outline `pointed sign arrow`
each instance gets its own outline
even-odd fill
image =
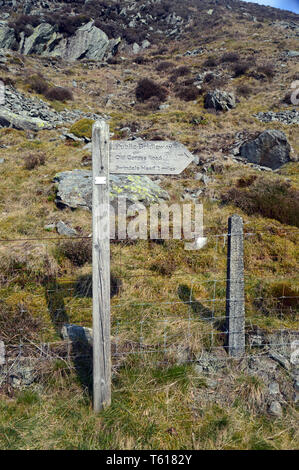
[[[164,175],[178,175],[192,162],[194,157],[185,146],[177,142],[165,141],[110,141],[110,173],[115,174],[121,174]]]

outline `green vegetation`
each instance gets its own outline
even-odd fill
[[[202,405],[196,398],[197,390],[203,387],[201,377],[196,378],[191,367],[181,366],[166,368],[155,367],[147,364],[134,356],[128,364],[119,370],[113,381],[113,399],[112,406],[98,416],[94,416],[87,390],[83,390],[72,370],[53,367],[51,374],[52,380],[43,391],[38,393],[32,389],[17,394],[14,400],[3,397],[0,401],[1,420],[0,449],[65,449],[69,450],[106,449],[221,449],[225,450],[240,449],[294,449],[296,445],[296,432],[297,424],[295,412],[292,408],[288,409],[284,420],[275,420],[247,411],[246,405],[247,391],[241,405],[231,404],[225,407],[215,404]]]
[[[147,78],[144,78],[138,82],[135,92],[136,97],[138,101],[143,102],[148,100],[151,98],[156,98],[161,102],[166,100],[167,96],[167,89],[154,81]]]
[[[248,215],[255,214],[259,214],[265,217],[277,220],[283,224],[299,227],[299,191],[292,189],[290,183],[283,180],[261,177],[246,180],[244,178],[240,180],[238,184],[241,189],[237,187],[231,189],[221,197],[224,203],[231,203],[240,208]]]
[[[73,100],[73,95],[70,89],[64,87],[60,87],[56,86],[50,88],[45,92],[45,96],[48,100],[52,101],[56,101],[63,102],[70,100]]]
[[[41,74],[36,74],[26,77],[25,82],[26,88],[27,86],[28,91],[33,92],[44,95],[48,90],[49,88],[49,84]]]
[[[71,261],[73,265],[78,266],[82,266],[87,263],[91,263],[92,259],[91,246],[91,240],[83,239],[77,240],[66,240],[61,242],[58,246],[56,250],[56,257],[60,260],[63,256]]]
[[[92,128],[94,121],[90,119],[84,118],[75,123],[71,126],[70,131],[72,133],[76,136],[80,138],[86,137],[90,139],[92,136]]]

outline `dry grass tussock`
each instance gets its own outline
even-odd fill
[[[27,282],[39,282],[41,283],[54,278],[59,274],[59,266],[53,255],[49,251],[47,245],[41,242],[38,246],[30,244],[30,242],[22,242],[20,243],[11,243],[1,247],[1,252],[0,269],[1,273],[0,278],[1,285],[17,283],[24,284]]]
[[[247,186],[244,190],[244,178],[237,183],[243,189],[234,188],[230,189],[227,193],[223,195],[222,199],[224,203],[232,203],[241,208],[246,214],[259,214],[265,217],[277,220],[284,224],[299,227],[299,191],[294,190],[289,183],[278,179],[268,179],[264,177],[248,180]]]

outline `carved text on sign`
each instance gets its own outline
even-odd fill
[[[119,174],[179,174],[193,161],[193,157],[186,147],[181,144],[176,142],[160,141],[150,141],[144,142],[136,141],[111,141],[110,146],[110,173]]]

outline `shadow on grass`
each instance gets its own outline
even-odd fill
[[[221,317],[219,318],[215,317],[213,312],[199,301],[195,298],[191,290],[187,285],[181,284],[178,288],[178,296],[186,305],[190,305],[190,307],[193,313],[198,315],[200,319],[213,322],[213,328],[221,332],[225,332],[227,328],[225,318]]]
[[[178,288],[178,295],[181,301],[182,300],[186,305],[190,305],[190,307],[193,313],[197,314],[200,316],[205,319],[213,319],[213,315],[212,311],[197,300],[195,298],[191,290],[187,285],[181,284]]]
[[[92,276],[89,274],[78,277],[75,281],[52,280],[44,285],[47,306],[51,320],[57,333],[62,337],[62,329],[64,325],[71,325],[71,320],[67,312],[66,298],[92,298]],[[82,329],[79,340],[72,340],[71,353],[72,360],[80,383],[83,387],[87,389],[91,397],[92,394],[92,347],[88,342],[85,335],[83,326],[78,325],[78,329]],[[121,281],[113,275],[111,275],[111,297],[117,295],[121,286]],[[90,310],[90,319],[92,314]]]

